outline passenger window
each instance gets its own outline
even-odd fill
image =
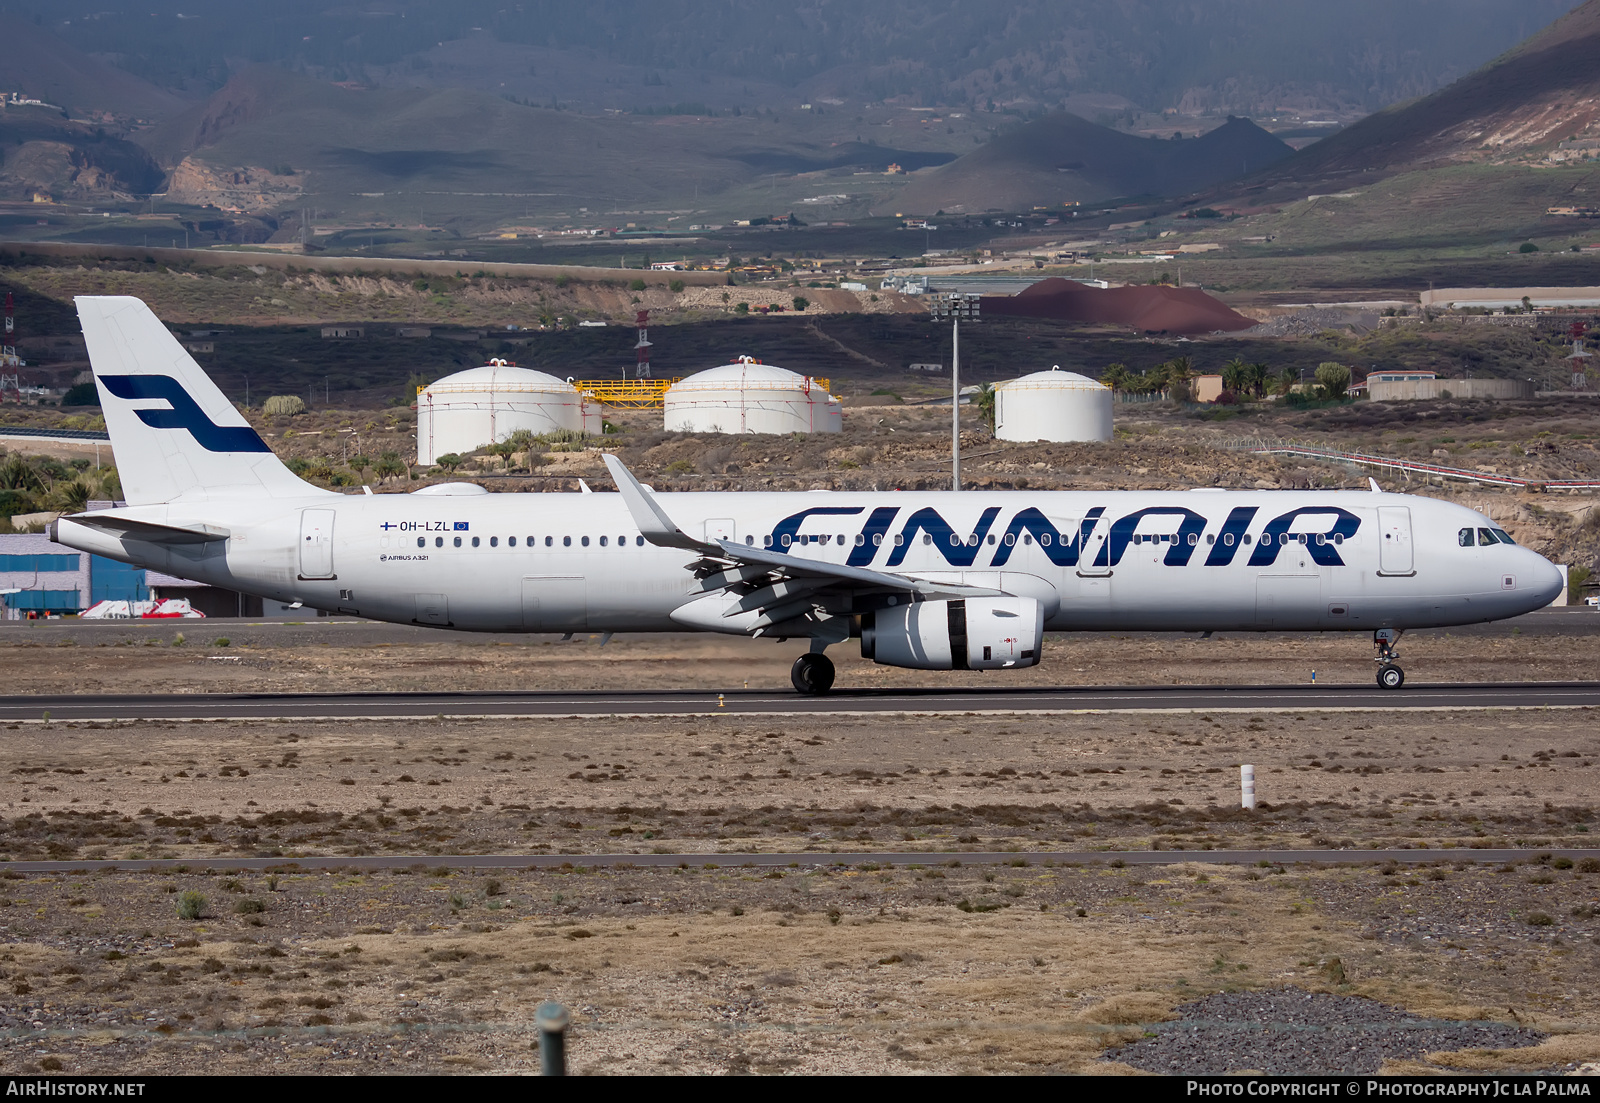
[[[572,538],[569,536],[563,536],[562,543],[564,547],[570,547],[572,543]]]
[[[781,546],[788,547],[792,545],[792,536],[786,533],[781,536],[780,541]]]
[[[874,546],[882,546],[884,535],[881,533],[875,533],[872,538]]]
[[[514,537],[508,537],[508,547],[515,547],[517,544],[517,538],[513,536]]]
[[[608,537],[604,535],[599,537],[599,546],[604,547],[608,546]]]
[[[454,546],[458,548],[462,546],[462,538],[458,536],[453,538],[453,542]]]
[[[588,547],[590,543],[590,538],[586,535],[581,537],[581,546]]]
[[[842,546],[846,543],[847,537],[843,534],[838,534],[836,538],[838,543]]]
[[[544,539],[544,543],[546,547],[553,546],[553,537],[547,535]]]
[[[425,537],[417,537],[417,547],[421,548],[426,546],[426,542]]]
[[[771,547],[773,543],[773,539],[771,534],[765,534],[763,537],[763,547]]]
[[[1025,533],[1023,535],[1023,542],[1025,546],[1031,546],[1033,542],[1031,534]]]
[[[865,545],[865,538],[863,534],[857,533],[854,538],[854,544],[859,547]]]
[[[1198,544],[1198,534],[1192,533],[1188,535],[1188,543],[1190,546],[1194,546]]]
[[[636,545],[641,547],[645,545],[646,541],[642,535],[638,535],[635,539]]]
[[[1493,532],[1486,528],[1480,528],[1477,530],[1478,536],[1478,546],[1492,546],[1498,542]]]
[[[1252,542],[1252,536],[1248,533],[1242,534],[1242,543],[1249,546]]]
[[[440,537],[436,537],[435,544],[436,547],[441,548],[444,546],[444,540],[442,536]]]
[[[924,545],[930,545],[934,542],[931,534],[923,533],[923,541]]]
[[[490,546],[495,548],[498,544],[498,537],[490,537]]]
[[[754,540],[753,535],[746,534],[748,535],[745,538],[745,543],[749,546],[753,546]]]
[[[1471,528],[1461,528],[1458,533],[1458,545],[1462,547],[1472,547],[1474,543],[1474,530]]]
[[[475,548],[480,546],[480,538],[474,535],[471,539],[471,545]]]
[[[1315,543],[1318,545],[1324,545],[1326,542],[1326,538],[1325,534],[1317,534],[1315,538]]]
[[[1225,546],[1233,546],[1235,542],[1235,535],[1232,533],[1227,533],[1223,535],[1223,542]]]
[[[1335,545],[1342,545],[1344,538],[1342,534],[1335,533],[1333,537],[1333,541]]]
[[[894,536],[894,545],[898,547],[903,546],[905,542],[905,538],[903,532]]]
[[[1044,533],[1037,538],[1041,546],[1049,546],[1052,542],[1052,536],[1048,533]]]
[[[1208,545],[1214,545],[1215,541],[1215,534],[1207,534],[1206,541]]]

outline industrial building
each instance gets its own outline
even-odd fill
[[[417,403],[418,463],[434,464],[441,455],[466,453],[502,441],[520,429],[539,434],[562,430],[596,435],[602,431],[601,405],[585,397],[573,384],[542,372],[521,368],[502,360],[492,360],[486,365],[450,375],[419,391]]]
[[[664,423],[666,430],[739,434],[836,433],[842,432],[842,410],[839,402],[819,380],[747,357],[739,357],[735,362],[692,375],[673,384],[664,395]]]
[[[193,608],[209,617],[260,616],[305,616],[304,611],[264,609],[262,599],[128,564],[54,543],[46,533],[0,533],[0,619],[17,620],[77,614],[104,601],[146,602],[174,598],[188,599]],[[92,499],[86,508],[91,512],[127,503]]]
[[[84,553],[55,543],[44,533],[0,534],[0,618],[16,619],[57,614],[74,614],[102,600],[145,600],[148,595],[144,571],[108,558]]]
[[[1038,372],[998,384],[995,389],[995,436],[1001,440],[1068,442],[1109,440],[1112,435],[1112,390],[1097,381],[1076,373],[1064,371],[1057,366],[1048,371]]]

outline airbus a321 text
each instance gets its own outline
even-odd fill
[[[472,484],[435,485],[407,494],[341,494],[309,485],[290,472],[141,300],[125,297],[79,297],[76,303],[128,505],[59,519],[51,535],[63,545],[273,600],[378,620],[481,632],[639,632],[697,630],[745,636],[810,639],[791,676],[800,693],[827,693],[835,676],[824,649],[859,637],[862,656],[881,664],[931,670],[1005,670],[1038,664],[1044,633],[1075,631],[1360,631],[1373,636],[1380,686],[1402,686],[1394,645],[1404,630],[1497,620],[1545,607],[1562,589],[1558,570],[1477,511],[1426,498],[1370,491],[653,493],[611,455],[605,457],[619,493],[489,494]]]

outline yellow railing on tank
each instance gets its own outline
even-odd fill
[[[597,380],[577,381],[573,384],[582,394],[615,408],[630,409],[650,409],[663,407],[666,390],[681,380],[676,377],[670,379],[626,380]],[[812,383],[830,394],[832,393],[831,379],[813,376]]]
[[[599,380],[577,381],[573,383],[582,394],[616,408],[631,409],[662,408],[666,390],[679,379],[623,380]]]

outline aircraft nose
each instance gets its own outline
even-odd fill
[[[1527,553],[1538,562],[1530,564],[1530,597],[1537,599],[1538,603],[1534,608],[1543,608],[1557,599],[1565,585],[1565,578],[1562,571],[1554,564],[1536,553]]]

